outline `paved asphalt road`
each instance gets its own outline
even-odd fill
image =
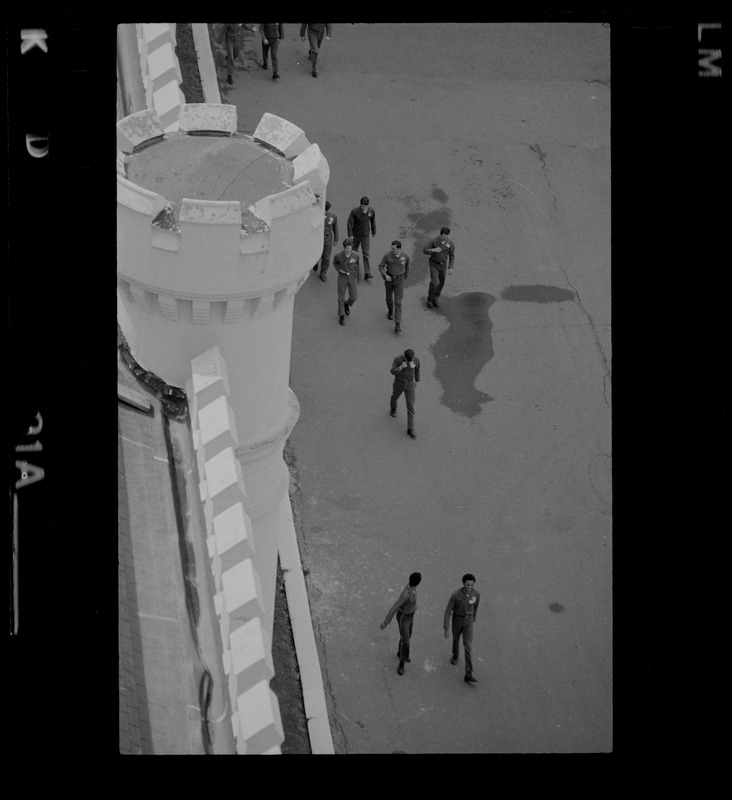
[[[344,238],[348,213],[366,193],[376,211],[377,235],[372,241],[373,266],[397,236],[412,257],[412,276],[405,294],[403,333],[397,336],[387,318],[382,281],[364,285],[345,327],[338,326],[334,275],[324,284],[312,276],[299,292],[295,306],[291,384],[301,403],[301,418],[292,436],[303,499],[301,544],[338,753],[538,752],[606,752],[612,749],[610,186],[610,31],[601,24],[522,24],[335,25],[313,80],[296,24],[286,25],[278,83],[254,63],[255,36],[247,34],[243,65],[227,98],[238,106],[240,128],[251,131],[265,110],[294,121],[322,150],[332,167],[328,194]],[[477,686],[463,683],[463,660],[453,668],[441,621],[447,599],[466,571],[474,572],[483,599],[473,642]],[[411,572],[422,571],[411,661],[403,678],[396,674],[397,624],[382,632],[378,626]],[[388,416],[391,358],[411,346],[423,362],[417,395],[416,442],[407,438],[403,399],[396,420]],[[423,243],[445,224],[451,227],[458,260],[438,311],[426,310],[427,271]]]

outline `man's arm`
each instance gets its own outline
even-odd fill
[[[337,216],[333,214],[333,230],[334,242],[338,242],[339,238],[338,227],[338,223]]]
[[[423,250],[423,253],[428,255],[432,253],[434,248],[434,241],[430,240],[427,245]]]
[[[353,234],[353,227],[355,220],[355,210],[352,210],[349,215],[347,222],[347,232],[348,238],[352,238]]]
[[[397,600],[389,610],[383,623],[379,626],[383,629],[389,624],[396,613],[400,608],[404,606],[409,599],[408,591],[403,590]]]
[[[416,365],[415,372],[415,381],[418,382],[420,381],[420,364],[419,360],[415,357],[414,361]]]
[[[375,216],[375,212],[372,208],[371,211],[370,222],[371,228],[371,232],[374,237],[376,234]]]
[[[476,600],[473,607],[473,621],[475,622],[477,619],[477,612],[480,601],[480,597],[481,596],[477,595]]]
[[[403,369],[406,362],[404,356],[397,356],[393,361],[392,367],[390,371],[393,375],[396,375]]]
[[[448,266],[449,271],[454,269],[455,253],[455,246],[453,242],[449,251]]]
[[[405,254],[405,267],[404,280],[406,281],[408,278],[410,266],[410,258],[409,256]]]
[[[279,35],[280,40],[284,39],[284,32],[283,23],[279,23],[278,25],[278,29]]]
[[[301,23],[300,36],[303,40],[305,37],[306,32],[308,23],[303,23],[302,25]]]
[[[332,24],[330,23],[326,23],[326,38],[329,40],[332,34]]]
[[[454,594],[450,596],[450,597],[445,611],[443,625],[446,637],[449,630],[449,626],[450,620],[454,606],[455,601],[454,598]]]
[[[387,280],[386,268],[387,260],[387,254],[385,254],[378,265],[378,269],[384,279]]]

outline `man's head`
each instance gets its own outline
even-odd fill
[[[408,349],[404,351],[404,356],[407,360],[411,362],[415,355],[414,351],[412,349]]]
[[[367,196],[363,196],[360,201],[360,204],[361,210],[365,212],[368,208],[370,201],[368,197]]]
[[[331,208],[331,204],[330,201],[326,201],[325,206],[325,210],[327,211]]]
[[[465,589],[469,591],[473,588],[476,580],[474,575],[470,573],[466,573],[462,578],[462,582]]]
[[[413,572],[409,577],[409,586],[416,587],[420,583],[422,578],[421,573],[417,572]]]
[[[402,243],[398,240],[391,241],[391,250],[392,254],[397,255],[401,252]]]
[[[352,239],[348,238],[347,238],[343,240],[343,245],[345,249],[349,249],[352,248],[353,244]]]
[[[442,227],[440,231],[440,238],[444,241],[445,237],[450,234],[450,228],[448,227]]]

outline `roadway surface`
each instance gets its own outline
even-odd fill
[[[520,24],[335,25],[332,40],[323,44],[318,79],[312,79],[298,25],[289,24],[280,47],[280,81],[257,66],[258,35],[246,34],[242,61],[226,99],[238,106],[240,130],[252,131],[265,110],[293,121],[321,148],[332,169],[327,193],[344,239],[348,214],[365,193],[376,211],[377,235],[371,242],[373,282],[364,285],[345,327],[338,326],[335,275],[324,284],[312,274],[295,302],[291,383],[301,405],[300,420],[290,440],[296,458],[301,549],[338,753],[421,753],[606,752],[612,749],[610,186],[610,30],[600,24]],[[475,687],[463,683],[463,659],[453,668],[441,623],[447,599],[467,571],[474,572],[482,599],[474,639]],[[422,380],[417,390],[416,441],[407,438],[404,400],[395,420],[388,415],[391,359],[409,346],[422,361]],[[378,626],[412,571],[422,571],[410,663],[403,678],[396,674],[397,624],[382,632]],[[374,268],[396,237],[413,260],[400,335],[386,318],[383,285]],[[428,273],[422,246],[443,225],[450,226],[458,257],[438,311],[425,308]]]

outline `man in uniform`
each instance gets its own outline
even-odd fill
[[[391,251],[383,256],[378,268],[385,282],[386,302],[388,311],[387,318],[395,321],[395,332],[401,332],[402,302],[405,281],[408,277],[410,262],[409,256],[401,252],[401,242],[395,239],[391,244]]]
[[[332,29],[331,23],[301,23],[300,38],[305,41],[306,30],[309,43],[309,57],[312,63],[312,76],[317,78],[317,60],[319,53],[319,49],[322,43],[324,34],[326,39],[330,41]]]
[[[262,41],[263,69],[268,69],[268,54],[271,53],[273,75],[272,76],[273,80],[279,79],[278,66],[278,51],[279,41],[284,39],[283,23],[265,23],[260,25]]]
[[[325,206],[324,233],[324,246],[320,261],[314,265],[313,271],[317,271],[320,266],[320,272],[319,276],[321,281],[327,281],[326,274],[328,269],[333,243],[339,238],[337,216],[333,213],[329,211],[331,205],[330,201],[326,201]]]
[[[369,207],[369,198],[365,196],[360,199],[360,205],[352,210],[347,221],[347,234],[353,241],[354,250],[358,251],[360,244],[363,257],[363,263],[366,281],[372,278],[369,261],[370,243],[370,235],[376,235],[375,216],[374,210]]]
[[[344,250],[334,255],[333,264],[338,274],[338,313],[340,325],[345,325],[345,315],[350,315],[350,308],[356,301],[358,297],[356,285],[362,282],[358,255],[353,250],[353,244],[351,238],[345,238],[343,242]],[[348,288],[348,301],[344,298]]]
[[[417,606],[416,588],[421,581],[421,573],[415,572],[409,576],[409,580],[397,600],[389,610],[384,621],[380,626],[381,630],[385,629],[395,615],[399,626],[400,638],[397,653],[399,658],[398,675],[404,675],[404,664],[410,662],[410,641],[412,633],[414,616]]]
[[[423,252],[429,255],[430,282],[428,292],[427,307],[439,308],[437,299],[440,295],[444,286],[446,275],[446,270],[452,275],[454,266],[455,254],[454,244],[448,237],[451,230],[447,227],[442,227],[438,237],[430,240]]]
[[[415,440],[416,434],[414,427],[414,408],[416,384],[420,379],[420,363],[412,349],[406,349],[403,354],[395,357],[390,371],[394,376],[392,395],[390,401],[390,415],[395,418],[397,402],[401,394],[404,393],[407,407],[408,423],[407,434]]]
[[[476,683],[477,679],[473,676],[472,657],[472,650],[473,628],[476,617],[480,599],[480,594],[474,589],[475,575],[468,573],[462,577],[463,586],[451,594],[446,608],[443,625],[445,639],[449,634],[450,620],[452,616],[452,653],[451,664],[455,666],[458,662],[459,640],[462,634],[465,655],[465,675],[464,679],[466,683]]]
[[[225,26],[225,42],[227,54],[227,83],[233,86],[233,74],[235,62],[238,55],[238,42],[239,32],[243,25],[239,23],[227,23]]]

